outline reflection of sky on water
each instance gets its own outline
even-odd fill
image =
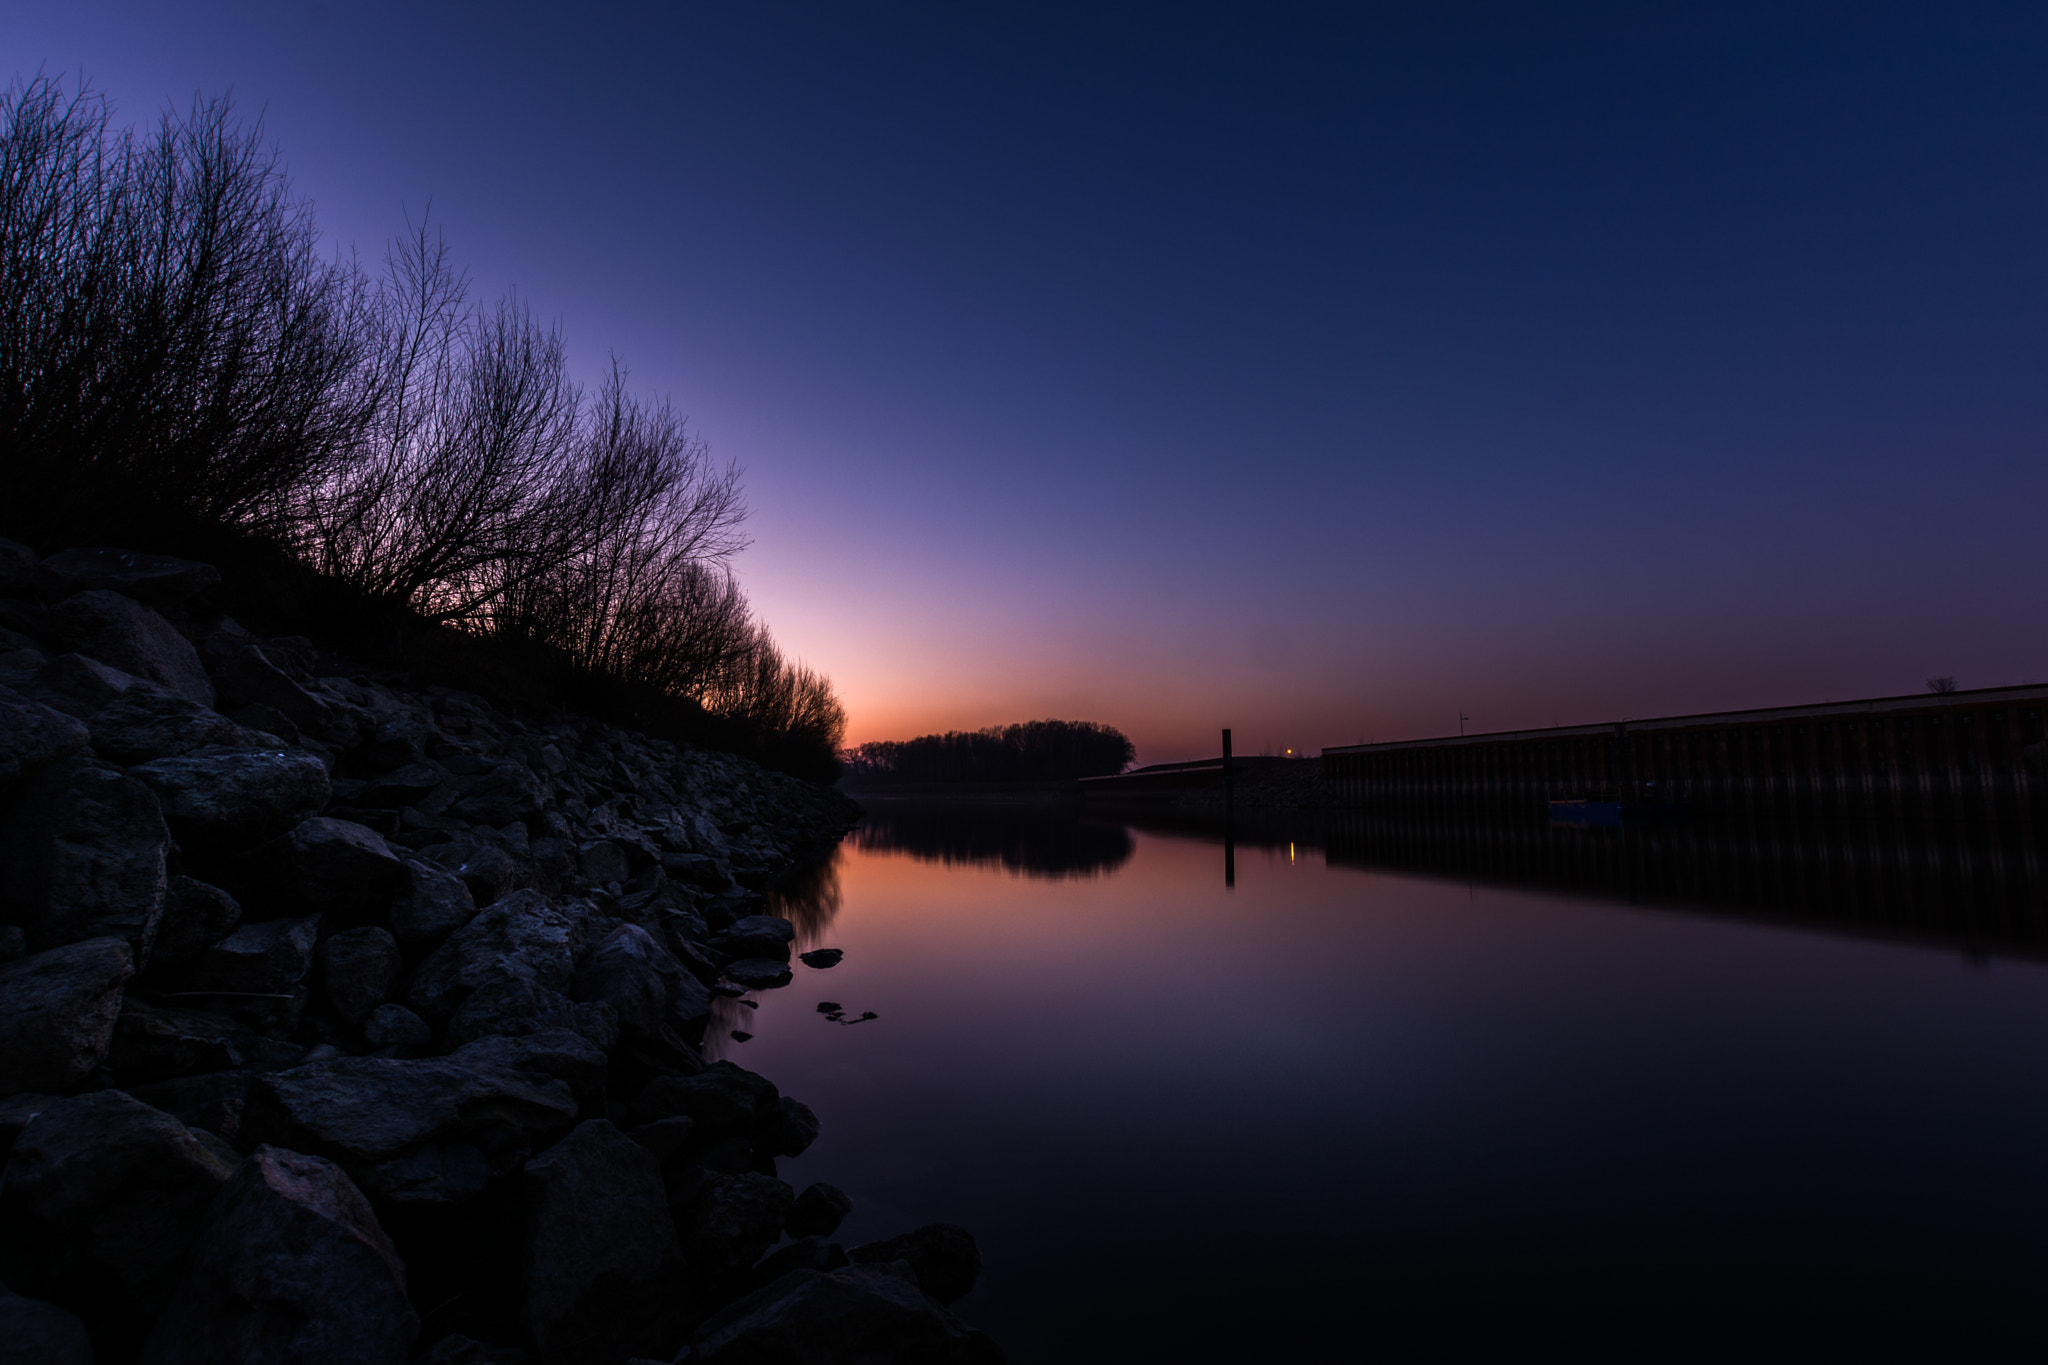
[[[1138,833],[1130,859],[1109,876],[1052,882],[851,845],[838,860],[839,910],[821,937],[847,960],[762,997],[754,1040],[729,1051],[817,1110],[824,1135],[784,1176],[841,1184],[857,1201],[848,1242],[948,1219],[976,1231],[990,1269],[962,1313],[1001,1335],[1018,1361],[1285,1356],[1339,1331],[1408,1359],[1418,1341],[1462,1349],[1569,1347],[1662,1357],[1689,1343],[1713,1357],[1768,1349],[1961,1356],[2045,1343],[2033,1303],[2048,1261],[2048,972],[2030,963],[1635,909],[1622,903],[1326,863],[1308,847],[1238,847],[1236,890],[1224,890],[1216,844]],[[859,1028],[833,1028],[813,1012],[820,998],[881,1015]]]

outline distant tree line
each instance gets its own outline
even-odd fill
[[[1064,780],[1120,773],[1135,760],[1135,745],[1116,728],[1092,722],[1041,720],[968,732],[953,731],[902,741],[873,741],[841,753],[849,783],[866,787],[915,783],[993,783]]]
[[[143,132],[115,127],[105,98],[41,75],[7,93],[0,115],[0,531],[44,550],[87,541],[172,550],[233,535],[282,550],[364,601],[400,609],[426,622],[557,656],[582,676],[692,702],[738,731],[772,736],[783,765],[830,773],[846,719],[827,679],[782,655],[728,571],[745,514],[737,467],[719,464],[667,404],[635,397],[617,360],[594,393],[570,381],[561,333],[513,296],[482,304],[424,220],[392,245],[375,272],[350,256],[322,257],[310,205],[293,195],[280,160],[223,100],[200,101]]]

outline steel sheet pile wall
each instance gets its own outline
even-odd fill
[[[1668,801],[1702,813],[1752,813],[1784,817],[2017,818],[2033,814],[2043,776],[2043,713],[2048,687],[2034,686],[1591,726],[1325,749],[1324,774],[1333,796],[1347,804],[1542,813],[1548,800]]]

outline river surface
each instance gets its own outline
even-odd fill
[[[2030,840],[1833,831],[1354,828],[1231,830],[1198,827],[1164,829],[1050,807],[883,804],[785,904],[805,946],[842,947],[846,959],[734,1012],[752,1039],[716,1048],[813,1106],[824,1132],[783,1177],[840,1185],[856,1205],[837,1239],[850,1245],[935,1220],[965,1224],[984,1250],[984,1280],[956,1309],[1023,1362],[1341,1359],[2040,1359],[2048,1355],[2048,987],[2038,858]],[[876,1018],[841,1026],[817,1013],[821,1000]]]

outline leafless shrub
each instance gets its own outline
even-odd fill
[[[42,542],[88,531],[118,535],[182,520],[276,532],[284,523],[293,490],[320,476],[357,441],[368,417],[367,394],[354,380],[361,358],[362,281],[350,263],[320,261],[310,210],[292,195],[281,163],[253,127],[240,126],[227,99],[196,102],[185,114],[166,114],[151,135],[112,131],[106,99],[40,74],[0,100],[0,423],[9,493],[4,520],[13,533]]]
[[[1926,679],[1926,688],[1930,693],[1939,694],[1955,693],[1958,689],[1957,679],[1951,675],[1943,676],[1932,676]]]

